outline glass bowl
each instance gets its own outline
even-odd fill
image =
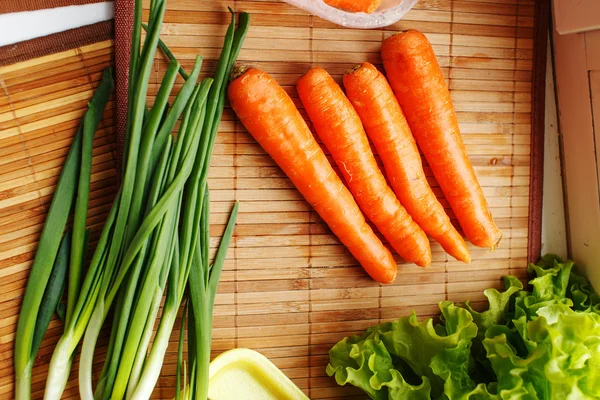
[[[321,0],[283,0],[286,2],[297,7],[341,26],[353,28],[367,29],[384,27],[392,24],[398,21],[416,4],[418,0],[383,0],[379,8],[372,14],[347,12],[330,6]]]

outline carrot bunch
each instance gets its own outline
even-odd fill
[[[381,242],[367,223],[353,197],[333,169],[292,100],[282,87],[266,73],[257,69],[251,68],[239,71],[241,75],[232,81],[228,88],[228,94],[231,105],[238,117],[250,133],[275,161],[309,203],[329,226],[333,232],[374,279],[383,283],[389,283],[394,280],[397,272],[397,266],[390,252]]]
[[[360,208],[379,230],[398,254],[408,261],[413,262],[420,266],[428,266],[431,261],[431,252],[429,242],[424,232],[412,219],[388,185],[376,162],[360,119],[341,89],[329,74],[321,68],[313,68],[297,81],[297,90],[303,105],[317,133],[331,154]]]
[[[382,56],[389,81],[370,63],[364,63],[347,72],[343,79],[345,94],[331,76],[322,68],[313,68],[297,81],[297,92],[315,130],[338,167],[347,187],[336,173],[287,93],[265,72],[252,68],[239,71],[229,86],[228,94],[233,109],[250,133],[271,156],[336,235],[374,279],[383,283],[391,283],[396,275],[397,267],[390,252],[382,243],[367,223],[362,213],[373,223],[397,253],[407,261],[423,266],[431,264],[431,251],[427,233],[439,242],[446,252],[458,260],[468,263],[471,257],[465,241],[455,228],[427,181],[417,145],[420,147],[467,237],[474,245],[494,249],[502,236],[494,222],[466,152],[448,90],[431,46],[423,34],[417,31],[407,31],[386,39],[382,47]],[[370,138],[380,156],[388,179],[381,173],[369,144]]]
[[[428,183],[423,168],[420,155],[406,119],[390,86],[384,76],[370,63],[363,63],[344,75],[344,85],[348,96],[358,113],[369,136],[383,161],[385,170],[396,195],[408,212],[421,228],[439,242],[445,251],[457,259],[469,263],[470,256],[464,240],[454,227]]]

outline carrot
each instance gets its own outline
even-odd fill
[[[228,88],[228,95],[232,108],[249,132],[270,155],[309,203],[317,212],[340,240],[350,251],[372,278],[383,283],[390,283],[396,278],[397,266],[390,252],[382,243],[367,223],[353,197],[333,169],[292,100],[282,88],[266,73],[252,67],[231,82]]]
[[[343,80],[347,96],[357,112],[369,137],[372,141],[380,156],[392,188],[403,206],[422,229],[440,243],[444,250],[457,259],[469,263],[470,255],[464,240],[454,227],[428,183],[422,165],[420,154],[405,117],[386,79],[372,64],[366,62],[345,73]]]
[[[381,0],[324,0],[325,3],[333,7],[352,12],[357,12],[372,13],[381,5]]]
[[[474,245],[494,249],[498,244],[502,235],[495,224],[463,143],[449,91],[430,43],[422,33],[415,30],[410,30],[393,36],[383,42],[381,53],[389,82],[400,104],[415,138],[467,237]]]
[[[342,90],[328,73],[320,68],[313,68],[297,81],[297,90],[306,111],[317,133],[335,160],[359,206],[397,252],[406,260],[422,267],[431,263],[431,250],[427,236],[406,211],[388,185],[376,162],[360,119]]]

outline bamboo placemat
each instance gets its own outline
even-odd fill
[[[539,161],[539,151],[531,151],[532,142],[540,142],[531,123],[543,108],[532,115],[532,93],[541,93],[532,87],[534,80],[533,65],[545,40],[534,40],[534,21],[538,11],[533,0],[479,1],[423,0],[400,22],[386,29],[365,31],[342,29],[278,1],[215,1],[169,0],[162,37],[188,70],[197,52],[205,57],[204,73],[212,73],[229,17],[227,7],[251,13],[252,25],[239,61],[265,69],[283,85],[300,107],[294,87],[297,78],[313,66],[323,66],[339,81],[345,70],[366,59],[380,66],[379,50],[382,39],[401,29],[415,28],[424,31],[432,43],[451,89],[466,145],[504,239],[494,253],[472,247],[473,262],[468,266],[449,259],[436,243],[431,243],[435,262],[427,269],[402,264],[395,285],[383,286],[371,281],[274,164],[226,108],[214,153],[210,176],[213,246],[217,243],[233,200],[240,200],[240,213],[215,305],[213,356],[235,347],[251,347],[267,356],[313,399],[366,397],[351,387],[340,388],[325,373],[328,349],[344,336],[357,333],[374,324],[416,311],[422,318],[436,314],[439,300],[483,300],[482,289],[501,286],[500,277],[509,273],[524,278],[527,259],[537,257],[534,243],[530,243],[532,215],[540,212],[529,189],[539,185],[539,172],[531,167]],[[0,332],[0,398],[12,398],[12,346],[20,299],[46,211],[68,145],[103,65],[112,62],[111,41],[0,68],[0,165],[0,278],[2,282]],[[111,149],[114,108],[111,103],[96,139],[90,223],[98,233],[115,189],[114,155]],[[56,320],[47,335],[34,370],[34,398],[40,398],[50,353],[62,328]],[[162,399],[173,398],[177,328],[154,396]],[[160,54],[155,61],[150,96],[154,95],[167,64]],[[77,398],[75,373],[71,376],[66,397]],[[435,192],[442,196],[434,179],[430,176]]]
[[[352,388],[339,388],[325,373],[329,347],[346,335],[359,332],[371,325],[415,311],[422,317],[435,314],[439,300],[482,300],[482,289],[501,286],[500,276],[511,273],[524,278],[528,250],[533,46],[535,5],[532,0],[486,1],[422,0],[402,21],[386,29],[366,31],[342,29],[278,1],[214,1],[210,2],[169,0],[162,36],[188,70],[197,52],[205,57],[205,73],[213,70],[229,16],[227,7],[251,13],[252,24],[238,63],[258,66],[272,75],[300,105],[293,84],[309,68],[318,65],[328,70],[339,82],[345,70],[366,59],[380,66],[380,41],[398,30],[416,28],[425,32],[431,41],[450,86],[466,145],[497,222],[505,236],[496,252],[470,247],[474,261],[468,266],[447,258],[437,243],[432,244],[434,263],[425,270],[412,265],[402,265],[395,285],[382,286],[372,282],[302,199],[282,173],[227,108],[214,153],[211,174],[213,223],[223,223],[233,200],[241,201],[238,225],[215,309],[213,355],[234,347],[251,347],[265,354],[313,399],[361,394]],[[157,57],[155,83],[168,66],[164,57]]]

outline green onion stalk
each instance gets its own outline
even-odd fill
[[[83,207],[77,187],[89,185],[91,156],[90,144],[114,87],[114,82],[111,68],[103,72],[101,81],[92,99],[88,105],[88,109],[71,145],[58,181],[42,232],[30,274],[18,319],[14,353],[15,383],[15,399],[26,400],[31,398],[31,372],[42,338],[48,327],[52,314],[59,304],[67,274],[69,255],[80,253],[86,246],[84,236],[78,230],[77,234],[69,232],[63,237],[68,218],[76,198],[77,202],[74,225],[84,227],[87,216],[87,207]],[[71,276],[75,277],[81,272],[76,265],[70,272]],[[77,291],[77,286],[68,288],[73,292]]]
[[[237,203],[234,208],[218,249],[212,265],[209,264],[209,215],[208,186],[207,181],[209,164],[224,106],[228,81],[249,27],[249,15],[241,12],[238,28],[232,31],[232,35],[226,35],[225,44],[218,63],[214,81],[221,83],[212,87],[215,102],[211,104],[211,111],[212,117],[205,126],[205,135],[209,137],[206,154],[206,158],[199,166],[199,182],[194,189],[198,191],[199,202],[195,215],[195,229],[190,244],[191,248],[189,285],[191,302],[190,317],[194,322],[191,327],[189,334],[193,337],[193,351],[188,353],[188,365],[196,365],[194,380],[194,386],[190,388],[190,398],[195,399],[207,399],[208,393],[209,368],[212,333],[212,319],[215,297],[219,280],[224,264],[226,255],[232,236],[234,227],[232,220],[237,214]],[[233,18],[230,27],[236,26]],[[181,388],[177,387],[178,393]]]

